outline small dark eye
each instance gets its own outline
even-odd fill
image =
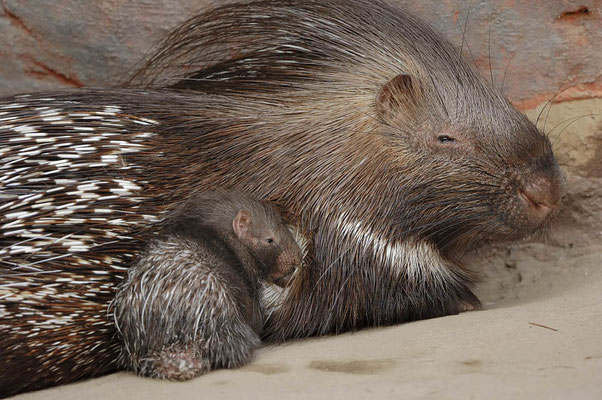
[[[272,238],[268,238],[267,240],[266,238],[266,242],[271,244],[271,242],[272,244],[274,240]]]
[[[455,139],[449,136],[445,135],[442,135],[438,136],[438,141],[442,143],[447,143],[454,142],[455,140]]]

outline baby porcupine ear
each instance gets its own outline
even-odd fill
[[[376,109],[379,116],[386,119],[396,115],[400,112],[407,113],[411,113],[418,107],[422,92],[417,79],[407,74],[399,74],[389,81],[381,88],[376,97]]]
[[[252,218],[249,212],[241,208],[237,214],[232,223],[234,232],[239,239],[247,235]]]

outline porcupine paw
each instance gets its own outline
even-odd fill
[[[471,292],[470,293],[466,298],[465,298],[461,300],[458,304],[458,311],[459,313],[478,310],[482,308],[482,305],[479,299]]]
[[[458,307],[460,313],[464,312],[475,311],[481,309],[481,305],[479,301],[479,303],[469,302],[461,302]]]
[[[193,348],[167,348],[159,351],[154,354],[152,358],[152,363],[151,370],[147,375],[157,378],[180,381],[188,380],[206,373],[211,370],[211,364],[208,359],[204,358]]]

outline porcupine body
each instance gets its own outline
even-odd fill
[[[160,234],[151,240],[128,272],[128,276],[117,292],[113,307],[115,319],[123,346],[122,356],[124,365],[141,375],[174,380],[186,380],[217,368],[232,368],[248,362],[259,345],[265,310],[262,298],[262,287],[273,282],[283,287],[301,262],[301,250],[286,225],[272,206],[241,193],[217,192],[196,196],[185,206],[164,217]]]
[[[196,18],[174,32],[134,81],[181,90],[184,94],[77,92],[55,95],[5,100],[2,118],[18,116],[16,127],[2,128],[2,143],[9,143],[12,152],[3,157],[4,185],[13,191],[2,201],[3,250],[14,253],[3,256],[3,335],[13,344],[3,357],[12,362],[7,381],[26,387],[17,371],[46,371],[29,388],[69,381],[114,369],[114,326],[105,313],[116,286],[160,213],[196,190],[235,188],[276,202],[309,239],[310,260],[293,279],[267,323],[264,335],[273,341],[451,314],[477,307],[470,273],[456,260],[466,250],[492,240],[515,240],[542,228],[555,212],[564,187],[548,138],[483,81],[446,40],[407,13],[378,1],[335,1],[266,1],[222,7]],[[90,128],[106,156],[71,138],[81,133],[76,128]],[[43,135],[55,135],[65,147],[30,148]],[[218,60],[198,70],[179,72],[172,67],[208,59]],[[27,181],[38,165],[53,181]],[[65,150],[86,154],[82,161],[57,155]],[[228,51],[226,58],[214,52],[222,43]],[[121,126],[105,127],[106,119],[117,119]],[[51,198],[46,209],[34,204]],[[93,118],[71,116],[79,110]],[[57,302],[48,308],[44,296]],[[63,116],[49,115],[55,107]]]

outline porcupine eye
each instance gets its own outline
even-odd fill
[[[440,143],[450,143],[455,142],[455,139],[449,136],[445,135],[441,135],[437,138]]]
[[[268,244],[272,244],[274,242],[273,238],[267,238],[266,241]]]

